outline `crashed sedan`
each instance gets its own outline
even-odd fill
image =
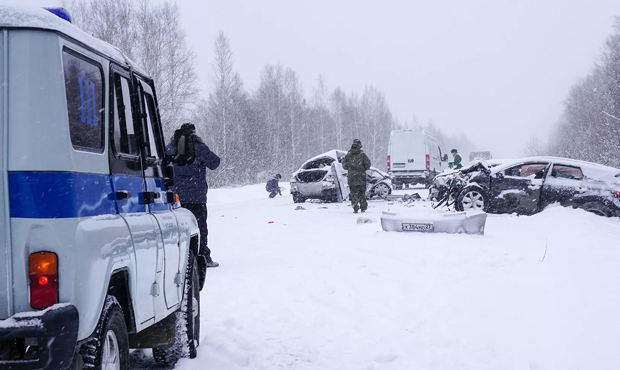
[[[332,150],[307,160],[292,176],[290,183],[291,194],[295,203],[302,203],[309,199],[316,199],[331,202],[340,202],[349,199],[349,191],[347,179],[347,171],[343,168],[341,163],[347,151],[337,150]],[[386,173],[376,168],[372,167],[366,172],[367,184],[366,198],[370,198],[374,197],[385,198],[392,193],[393,188],[390,176]]]
[[[435,180],[430,198],[439,202],[445,201],[448,205],[453,204],[456,210],[482,209],[492,213],[514,213],[526,215],[537,213],[549,205],[555,203],[568,207],[579,208],[603,216],[620,216],[620,169],[587,162],[563,158],[541,156],[515,160],[493,167],[480,162],[456,173]]]

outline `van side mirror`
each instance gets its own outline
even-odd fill
[[[171,162],[166,161],[166,163],[162,166],[163,174],[163,179],[165,186],[169,188],[173,186],[174,184],[174,167]]]
[[[448,156],[447,154],[443,154],[442,161],[447,162],[448,160]]]

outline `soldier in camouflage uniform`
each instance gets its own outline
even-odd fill
[[[364,213],[368,206],[365,194],[366,190],[366,171],[371,167],[371,162],[365,153],[361,150],[362,144],[359,139],[355,139],[349,151],[344,158],[342,164],[344,169],[348,171],[347,177],[350,190],[350,197],[355,214],[360,210]]]

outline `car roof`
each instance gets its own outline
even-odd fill
[[[616,176],[620,173],[620,169],[615,168],[591,162],[560,157],[548,156],[533,156],[513,160],[505,163],[492,169],[493,172],[498,172],[515,165],[528,162],[548,162],[556,164],[561,164],[569,166],[575,166],[581,168],[585,176],[596,179],[602,179]]]
[[[0,6],[0,28],[34,29],[50,31],[59,33],[68,37],[104,56],[130,68],[145,76],[149,76],[142,68],[128,57],[118,48],[104,41],[90,35],[75,25],[53,14],[49,11],[42,8],[15,4],[8,5],[4,4]]]

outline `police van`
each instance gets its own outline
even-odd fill
[[[129,348],[152,348],[156,361],[172,364],[181,354],[195,357],[199,338],[199,293],[205,278],[198,256],[199,232],[196,220],[190,212],[179,207],[171,190],[171,166],[164,155],[164,141],[153,80],[116,48],[87,34],[49,10],[0,5],[0,369],[128,368]]]

